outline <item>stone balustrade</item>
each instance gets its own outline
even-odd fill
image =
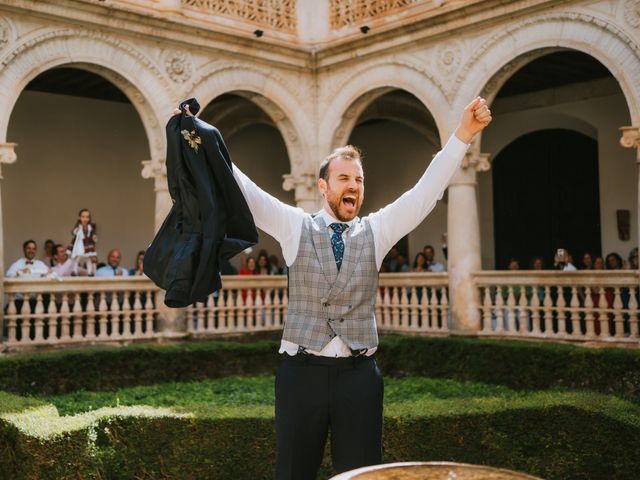
[[[420,332],[432,334],[448,334],[450,327],[450,316],[448,296],[448,275],[444,273],[389,273],[380,275],[379,289],[376,301],[376,317],[379,330],[383,332]]]
[[[223,288],[208,296],[206,303],[197,303],[187,310],[187,329],[190,334],[241,333],[282,329],[288,303],[287,277],[283,275],[276,276],[223,276]]]
[[[639,328],[639,290],[640,280],[638,271],[584,271],[572,272],[544,271],[492,272],[487,271],[474,273],[475,283],[480,293],[481,329],[477,334],[504,337],[524,337],[545,339],[585,341],[599,341],[638,344],[640,339]]]
[[[147,339],[157,335],[154,325],[158,312],[155,303],[155,295],[158,289],[149,279],[140,277],[119,278],[66,278],[61,280],[41,279],[4,279],[4,316],[5,346],[12,349],[44,345],[90,343],[110,341],[128,341],[136,339]]]
[[[66,278],[62,280],[4,279],[4,313],[2,347],[12,351],[45,345],[70,345],[200,336],[282,330],[288,306],[287,276],[224,276],[222,289],[209,296],[206,301],[171,313],[185,320],[178,322],[162,322],[169,309],[162,304],[162,293],[149,279],[140,277],[116,278]],[[477,332],[464,332],[482,336],[640,345],[639,271],[566,272],[546,271],[484,271],[473,273],[474,284],[479,293],[481,321]],[[375,308],[378,330],[387,333],[417,333],[429,335],[450,335],[452,330],[450,305],[449,278],[447,273],[381,273]]]

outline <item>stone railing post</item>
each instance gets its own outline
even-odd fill
[[[142,172],[142,177],[146,179],[154,178],[154,190],[156,195],[155,202],[154,227],[154,232],[158,231],[170,210],[173,203],[168,189],[166,165],[165,160],[148,160],[142,162],[143,167]],[[181,308],[177,309],[167,307],[164,303],[165,290],[159,290],[155,295],[155,303],[158,310],[158,330],[168,337],[179,336],[186,330],[186,316],[187,308]]]
[[[473,151],[473,146],[463,160],[460,168],[449,185],[448,202],[448,247],[449,287],[452,317],[452,334],[475,334],[480,330],[479,295],[473,279],[473,273],[481,269],[480,231],[479,226],[476,184],[476,171],[488,171],[490,166],[487,154],[482,154]]]
[[[4,305],[4,274],[5,270],[4,261],[4,249],[3,240],[4,236],[1,197],[1,191],[0,194],[0,301],[2,301],[2,305]],[[0,143],[0,180],[2,180],[1,169],[2,164],[11,164],[15,162],[17,158],[15,151],[16,143]],[[4,322],[4,307],[0,311],[0,344],[3,344]]]
[[[623,147],[636,149],[636,161],[638,168],[638,182],[637,215],[637,220],[638,236],[636,246],[640,246],[640,126],[631,126],[627,127],[621,127],[622,137],[621,135],[620,143]]]

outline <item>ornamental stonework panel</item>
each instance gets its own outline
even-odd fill
[[[193,67],[193,63],[189,54],[181,50],[169,50],[163,54],[163,61],[165,70],[172,80],[177,83],[183,83],[187,81],[192,77],[194,69]]]
[[[248,22],[254,25],[289,33],[296,33],[297,24],[296,9],[296,0],[291,0],[181,0],[181,6],[216,15],[220,15],[237,20]]]

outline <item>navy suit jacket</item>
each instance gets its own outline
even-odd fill
[[[205,301],[207,296],[221,287],[220,266],[224,260],[257,243],[258,235],[253,218],[245,199],[232,173],[232,162],[220,132],[214,127],[195,117],[187,115],[184,108],[187,104],[194,116],[200,109],[197,99],[193,98],[180,103],[181,114],[173,116],[166,125],[167,145],[167,176],[170,195],[174,203],[166,219],[145,254],[143,270],[157,285],[166,290],[165,303],[171,307],[184,307],[198,301]],[[184,138],[184,130],[195,140],[199,139],[197,149]]]

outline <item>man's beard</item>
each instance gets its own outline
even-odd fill
[[[334,200],[327,198],[327,202],[336,219],[337,219],[343,222],[347,222],[351,220],[357,216],[359,212],[359,209],[356,205],[355,210],[355,215],[351,218],[345,217],[339,213],[339,208],[342,200],[341,196],[337,203]]]

